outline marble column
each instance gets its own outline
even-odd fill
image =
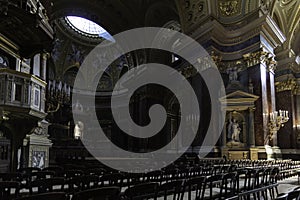
[[[41,60],[40,71],[40,75],[43,80],[46,80],[46,76],[47,62],[47,55],[46,53],[42,53],[41,56]]]
[[[255,139],[254,124],[254,114],[255,108],[253,107],[251,108],[249,108],[249,145],[250,147],[254,147],[255,145]]]

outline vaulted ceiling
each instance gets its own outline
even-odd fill
[[[156,1],[154,0],[131,0],[129,1],[119,0],[53,0],[53,5],[52,9],[51,19],[56,19],[68,15],[76,15],[88,18],[100,24],[101,25],[112,34],[114,34],[130,29],[138,27],[149,26],[161,26],[172,19],[176,19],[179,20],[175,3],[175,1],[169,0]]]

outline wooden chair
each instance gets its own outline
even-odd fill
[[[141,200],[150,199],[150,198],[155,200],[157,199],[157,195],[158,183],[155,183],[152,182],[148,183],[144,183],[136,185],[133,186],[125,190],[124,195],[125,198],[129,200]]]
[[[134,185],[141,184],[143,180],[143,174],[135,173],[128,173],[124,174],[123,186],[127,186],[130,187]]]
[[[278,195],[274,200],[287,200],[288,198],[288,194],[280,194],[282,195]]]
[[[80,188],[81,190],[85,190],[95,188],[97,188],[99,183],[99,177],[96,175],[85,175],[80,178]]]
[[[117,186],[121,188],[123,185],[124,175],[120,173],[114,173],[112,174],[106,174],[101,177],[100,176],[99,182],[99,186],[103,187],[108,186]]]
[[[205,187],[204,185],[205,190],[208,189],[209,189],[209,194],[208,199],[213,199],[220,198],[221,190],[222,187],[218,187],[219,191],[219,192],[214,194],[213,189],[213,188],[222,184],[222,180],[223,176],[222,174],[219,174],[211,176],[207,178],[206,177],[205,183]]]
[[[299,190],[294,190],[288,193],[288,195],[287,200],[299,200],[300,198],[300,190],[298,189]]]
[[[83,174],[83,171],[79,170],[67,170],[64,175],[65,179],[65,182],[68,186],[68,193],[74,193],[79,191],[80,190],[81,178]]]
[[[22,175],[22,179],[23,179],[21,186],[21,188],[24,188],[29,189],[30,187],[31,182],[36,179],[36,172],[40,172],[41,170],[40,168],[32,167],[29,167],[25,168],[19,169],[19,171]]]
[[[0,181],[21,181],[22,177],[21,173],[17,173],[19,172],[15,173],[0,173]]]
[[[163,196],[163,199],[166,200],[168,199],[168,195],[169,196],[173,197],[170,199],[175,200],[179,200],[183,199],[184,193],[183,186],[184,188],[184,181],[182,180],[173,180],[175,181],[168,182],[161,185],[160,185],[158,189],[157,196]]]
[[[202,176],[198,177],[194,177],[189,179],[186,183],[184,187],[184,191],[188,190],[188,200],[192,200],[192,196],[194,196],[196,200],[197,199],[202,199],[204,198],[205,184],[206,177]]]
[[[118,200],[120,197],[120,188],[118,187],[102,187],[104,188],[91,189],[83,191],[78,192],[73,195],[72,200]]]
[[[62,177],[64,175],[64,171],[62,167],[57,166],[53,166],[51,167],[47,167],[42,170],[43,171],[51,171],[55,172],[54,176],[57,177]]]
[[[19,195],[20,183],[15,181],[2,181],[4,182],[0,182],[0,199],[3,200],[11,200],[17,198]]]
[[[103,168],[92,168],[90,170],[89,168],[86,172],[85,171],[86,175],[97,175],[99,177],[105,174],[106,172],[107,171]]]
[[[158,170],[156,171],[152,171],[144,174],[143,181],[146,182],[157,182],[161,183],[162,181],[162,171]]]
[[[224,197],[226,198],[234,196],[236,194],[237,194],[237,178],[237,173],[228,173],[223,175],[222,180],[220,192],[220,197]]]
[[[162,174],[162,181],[166,181],[166,182],[178,179],[178,172],[180,171],[176,168],[169,168],[165,170]]]
[[[50,193],[46,193],[33,195],[25,197],[19,198],[16,200],[67,200],[67,197],[65,193],[63,192],[54,192]]]
[[[37,172],[33,173],[37,180],[45,179],[49,178],[53,178],[55,174],[55,172],[53,171],[39,171],[41,172]]]
[[[30,189],[30,194],[32,194],[36,191],[38,193],[42,193],[57,192],[64,192],[64,186],[65,182],[64,178],[58,177],[54,177],[56,178],[43,179],[37,180],[32,182],[29,191]],[[36,190],[34,189],[36,188]]]

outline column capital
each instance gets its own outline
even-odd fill
[[[256,109],[256,107],[250,107],[248,108],[249,112],[253,113]]]

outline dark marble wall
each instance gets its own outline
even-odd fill
[[[277,92],[276,97],[277,102],[276,103],[277,110],[288,110],[289,112],[289,121],[284,124],[284,127],[281,127],[277,134],[278,140],[278,146],[281,148],[296,148],[296,143],[295,132],[293,128],[294,115],[292,111],[294,110],[294,98],[292,92],[293,91],[288,90],[287,91]]]
[[[258,65],[248,68],[248,74],[252,81],[254,89],[254,94],[261,97],[255,102],[256,111],[255,109],[254,116],[254,125],[255,139],[255,143],[258,147],[259,146],[264,144],[264,127],[262,122],[263,120],[263,115],[262,92],[262,85],[260,69],[260,65]]]

